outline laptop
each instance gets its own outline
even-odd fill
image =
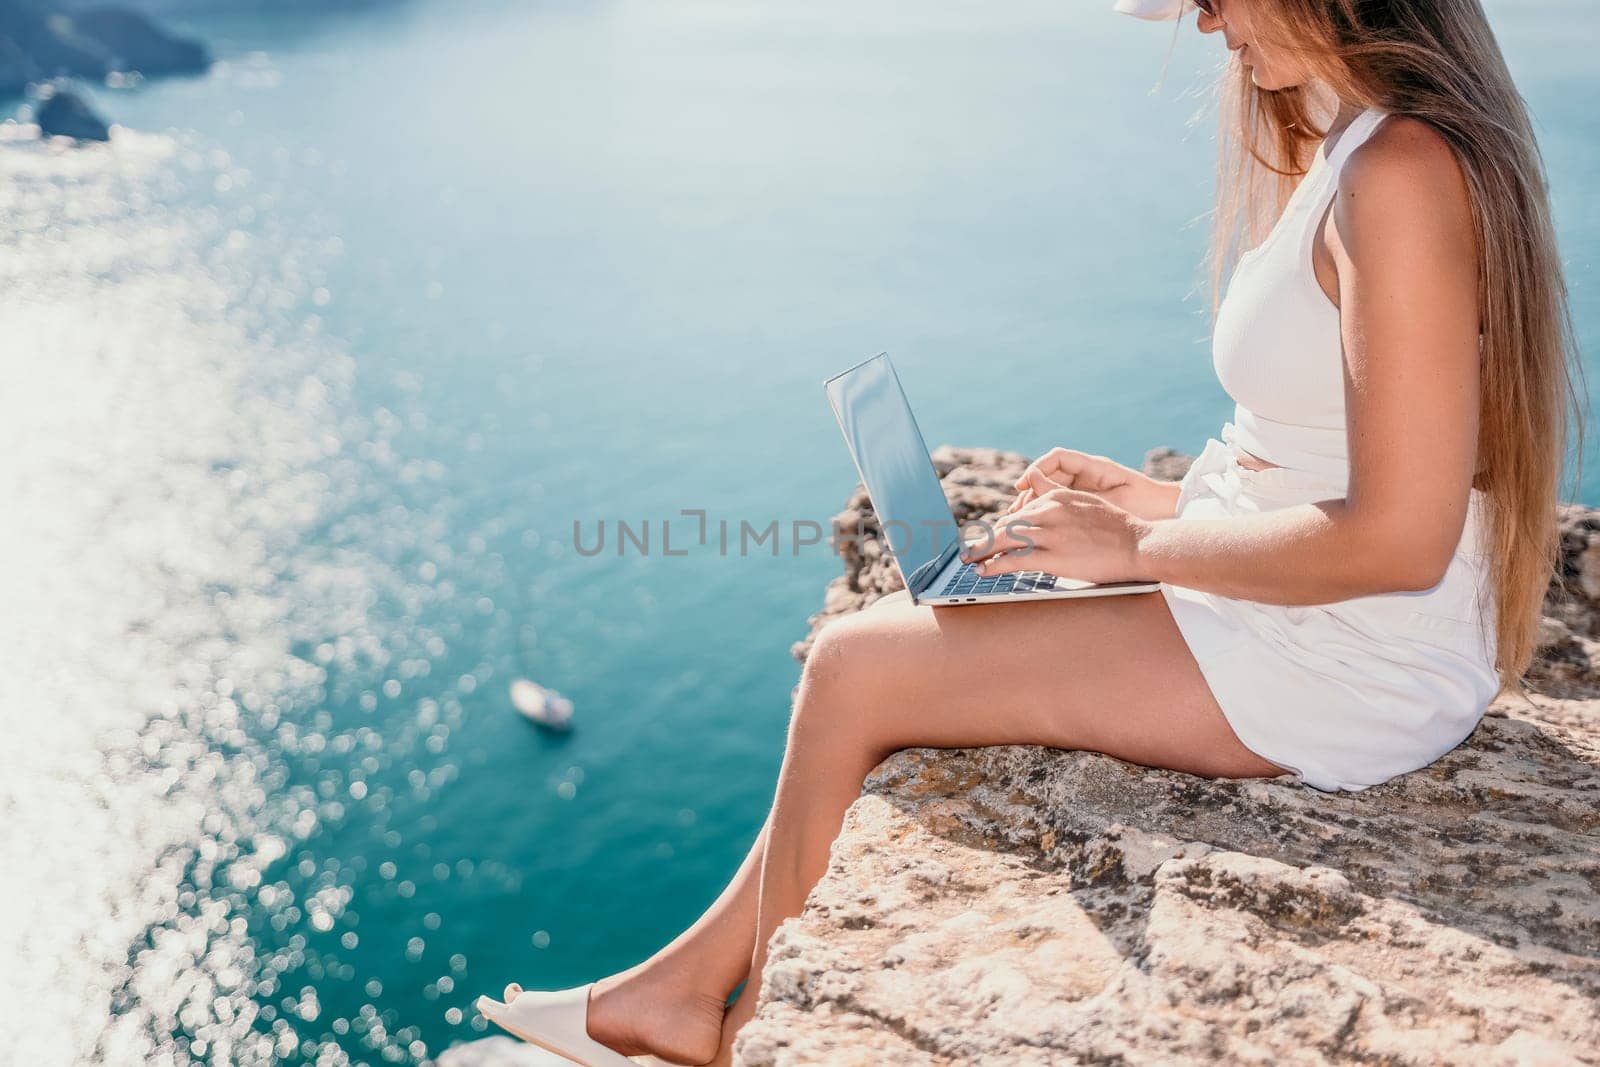
[[[1156,582],[1093,583],[1032,571],[983,578],[959,557],[962,539],[926,446],[889,356],[881,353],[824,382],[827,395],[875,511],[887,546],[915,604],[960,605],[1144,593],[1159,589]]]

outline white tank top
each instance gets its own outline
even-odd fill
[[[1219,309],[1213,335],[1213,361],[1219,381],[1236,403],[1233,438],[1238,447],[1272,464],[1323,476],[1342,485],[1348,482],[1348,458],[1340,313],[1319,284],[1312,266],[1313,239],[1335,193],[1343,163],[1374,131],[1386,113],[1368,108],[1348,125],[1330,150],[1325,141],[1267,237],[1239,259]]]

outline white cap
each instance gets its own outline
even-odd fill
[[[1194,6],[1191,0],[1116,0],[1114,7],[1115,11],[1150,21],[1168,21],[1178,19],[1181,15]]]

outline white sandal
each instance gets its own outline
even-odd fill
[[[586,1024],[588,1001],[592,983],[578,987],[554,992],[523,991],[516,985],[508,986],[505,993],[508,1003],[502,1003],[486,996],[479,997],[475,1007],[489,1020],[522,1040],[573,1061],[583,1067],[637,1067],[636,1063],[589,1037]]]

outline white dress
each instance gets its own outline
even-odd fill
[[[1482,494],[1473,489],[1464,534],[1443,580],[1430,590],[1369,596],[1322,606],[1269,606],[1166,584],[1161,590],[1225,717],[1245,747],[1321,790],[1359,790],[1429,764],[1468,737],[1498,690],[1489,564],[1481,546]],[[1339,312],[1322,290],[1312,269],[1312,239],[1334,196],[1341,164],[1379,125],[1384,113],[1371,109],[1354,119],[1330,150],[1324,145],[1267,239],[1240,259],[1219,311],[1212,350],[1219,379],[1236,402],[1234,419],[1207,445],[1180,485],[1179,519],[1224,518],[1342,497],[1349,482]],[[1236,447],[1280,466],[1257,472],[1237,463]]]

